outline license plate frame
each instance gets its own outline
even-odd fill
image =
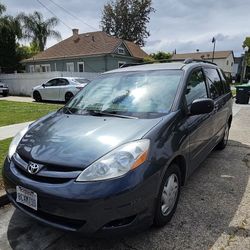
[[[37,211],[37,204],[38,202],[37,193],[31,190],[20,186],[16,186],[16,200],[17,202],[22,204],[32,209]]]

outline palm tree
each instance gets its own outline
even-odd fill
[[[38,45],[40,51],[44,51],[45,46],[48,38],[52,38],[61,39],[61,36],[59,32],[52,29],[57,25],[58,25],[59,21],[56,17],[53,17],[46,20],[44,20],[43,15],[39,12],[35,11],[33,14],[25,15],[25,13],[20,13],[18,16],[18,20],[21,22],[23,31],[23,37],[27,39],[31,39],[32,43],[37,44],[37,47]]]
[[[6,11],[6,7],[2,4],[0,2],[0,15],[4,12]]]

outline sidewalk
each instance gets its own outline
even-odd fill
[[[3,140],[14,136],[21,130],[26,126],[30,124],[33,121],[29,121],[31,122],[28,122],[16,124],[0,127],[0,140]]]
[[[0,97],[0,100],[10,101],[23,102],[35,102],[33,98],[31,97],[14,96],[8,96],[6,97]]]

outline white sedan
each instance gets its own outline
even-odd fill
[[[44,100],[51,101],[63,101],[67,102],[78,92],[83,88],[90,82],[88,79],[73,77],[57,77],[59,78],[54,78],[45,83],[40,85],[33,88],[33,92],[32,95],[35,100],[35,101],[39,102]]]

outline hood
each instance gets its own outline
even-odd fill
[[[66,166],[70,166],[83,169],[99,158],[118,146],[127,142],[140,139],[153,127],[160,122],[161,118],[155,119],[127,119],[115,117],[72,115],[66,115],[61,112],[57,112],[46,117],[34,123],[19,143],[17,150],[20,156],[35,162],[46,164]]]
[[[42,84],[38,85],[32,88],[32,90],[34,90],[38,89],[42,87]]]

